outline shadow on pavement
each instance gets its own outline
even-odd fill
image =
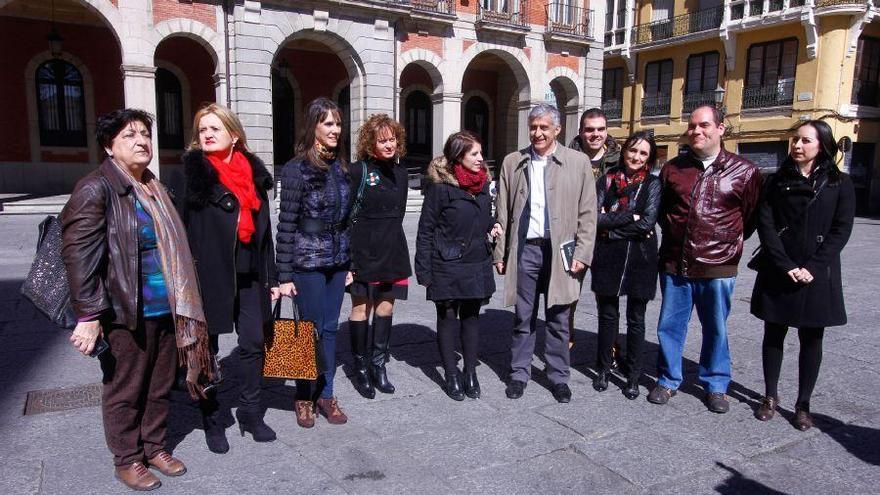
[[[721,495],[738,495],[746,493],[754,495],[786,495],[785,493],[771,488],[757,481],[747,478],[739,471],[720,462],[716,462],[717,466],[732,474],[721,484],[715,486],[715,492]]]
[[[850,424],[846,424],[839,420],[823,414],[812,414],[815,426],[842,446],[851,454],[866,463],[880,467],[880,429]]]

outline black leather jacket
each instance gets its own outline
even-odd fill
[[[108,158],[94,171],[79,181],[60,216],[63,237],[62,254],[66,267],[73,310],[78,318],[101,315],[103,320],[135,330],[137,323],[139,302],[139,261],[135,196],[130,185],[116,166]]]

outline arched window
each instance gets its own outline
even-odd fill
[[[487,154],[489,134],[489,106],[483,98],[476,96],[472,96],[467,102],[465,106],[465,129],[474,132],[479,137],[483,144],[484,155]]]
[[[156,94],[158,138],[159,147],[163,149],[182,149],[184,145],[182,98],[181,84],[178,78],[169,70],[162,68],[156,68]]]
[[[407,149],[410,154],[419,155],[431,155],[432,127],[432,110],[431,101],[427,94],[421,91],[413,91],[407,97],[405,103],[406,108],[405,123],[407,145]]]
[[[85,102],[82,75],[73,65],[60,59],[52,59],[39,65],[35,76],[39,122],[40,142],[43,146],[58,146],[85,147],[87,143],[85,127]]]

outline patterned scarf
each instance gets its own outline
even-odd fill
[[[141,181],[136,180],[131,174],[116,162],[112,161],[119,169],[122,175],[130,184],[137,199],[153,219],[169,303],[174,319],[179,365],[187,369],[186,378],[189,394],[194,400],[204,396],[203,385],[215,379],[217,368],[215,357],[210,349],[205,316],[195,268],[188,242],[185,228],[173,204],[164,187],[149,170],[145,170]]]
[[[320,142],[316,141],[315,144],[315,148],[318,154],[318,156],[326,162],[330,163],[335,160],[337,154],[335,149],[330,149],[321,144]]]
[[[207,158],[218,174],[220,182],[236,197],[240,206],[237,238],[244,244],[249,244],[255,231],[254,213],[258,212],[261,204],[256,192],[253,177],[253,171],[247,158],[240,151],[234,151],[228,164],[223,162],[222,158],[213,154],[206,154]]]
[[[622,169],[614,173],[612,179],[618,204],[618,211],[627,211],[629,199],[629,194],[633,189],[638,187],[645,179],[647,175],[647,167],[643,167],[635,171],[631,171],[624,165]]]
[[[482,166],[477,173],[466,168],[461,163],[456,163],[453,168],[453,172],[455,177],[458,182],[460,187],[472,195],[476,195],[483,189],[488,179],[488,174],[486,168]]]

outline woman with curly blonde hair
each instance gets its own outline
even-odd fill
[[[386,114],[375,114],[360,128],[356,149],[357,162],[350,167],[351,196],[354,200],[351,217],[351,273],[349,289],[352,305],[349,326],[355,371],[355,386],[364,397],[375,398],[375,389],[390,394],[396,390],[387,378],[385,363],[388,359],[394,301],[408,298],[408,278],[412,273],[406,239],[402,224],[407,202],[408,178],[406,169],[398,162],[405,153],[405,131],[401,125]],[[372,312],[373,331],[369,332],[369,320]]]

